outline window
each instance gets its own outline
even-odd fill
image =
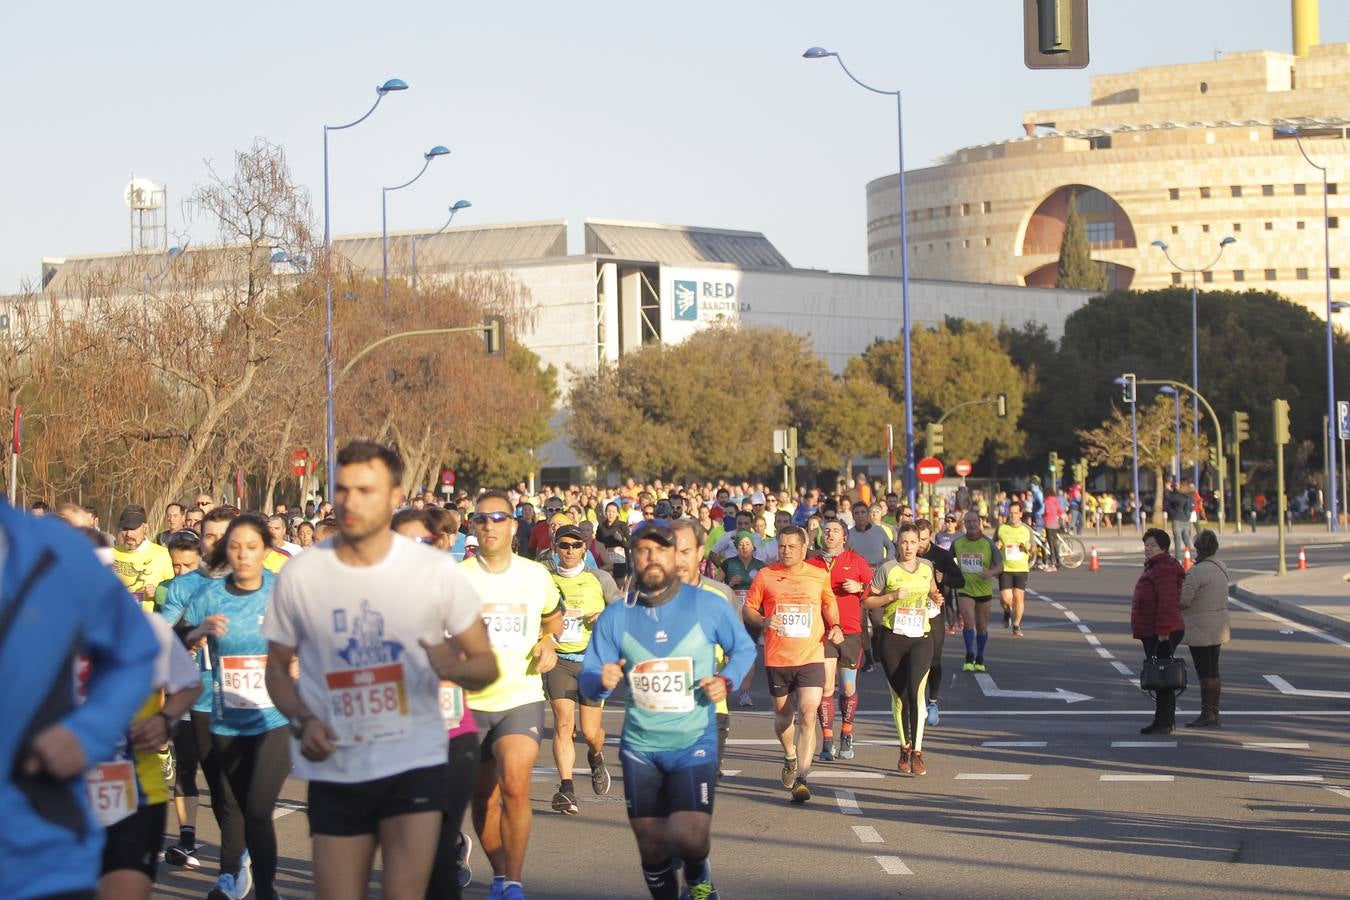
[[[1296,268],[1296,280],[1308,280],[1308,268]]]
[[[1207,270],[1202,273],[1202,281],[1205,283],[1213,283],[1213,275],[1212,271]]]
[[[1305,230],[1306,226],[1305,222],[1300,220],[1296,222],[1296,229],[1302,231],[1300,230]]]
[[[1241,223],[1233,223],[1231,229],[1234,232],[1241,232],[1242,228]]]
[[[1273,281],[1277,280],[1277,269],[1264,269],[1264,276],[1266,281]]]
[[[1267,220],[1264,224],[1264,231],[1273,231],[1273,223]]]
[[[1174,201],[1180,199],[1180,190],[1177,188],[1170,188],[1168,194],[1169,192],[1169,199]]]
[[[1172,225],[1170,231],[1171,229],[1171,234],[1176,235],[1179,233],[1179,227],[1176,225]]]
[[[1210,233],[1210,224],[1202,224],[1201,229],[1203,233]]]
[[[992,203],[989,201],[982,201],[982,212],[986,214],[990,213],[992,210]]]
[[[1242,197],[1242,187],[1235,185],[1230,187],[1231,197],[1238,198]]]
[[[1339,267],[1331,267],[1329,270],[1329,277],[1332,279],[1340,279],[1340,271]]]
[[[968,216],[970,213],[970,203],[962,203],[960,209],[960,213],[962,217]]]
[[[1327,228],[1339,228],[1339,218],[1335,216],[1330,216],[1327,220]]]
[[[970,240],[966,239],[962,241],[963,249],[968,249],[970,246]]]
[[[933,252],[934,248],[934,244],[930,242],[927,246],[928,253],[929,252]]]
[[[1293,184],[1293,193],[1297,196],[1302,196],[1306,195],[1306,185],[1301,183]]]
[[[1199,87],[1200,91],[1203,95],[1208,92],[1209,86],[1207,82],[1201,81]]]
[[[1245,270],[1234,270],[1232,274],[1234,282],[1241,282],[1245,281]]]
[[[1199,195],[1201,199],[1209,199],[1211,195],[1209,187],[1199,187]]]
[[[1337,183],[1328,183],[1326,186],[1326,193],[1330,195],[1334,195],[1338,193],[1338,187]]]
[[[1085,225],[1086,236],[1089,243],[1106,243],[1116,241],[1116,229],[1114,220],[1103,222],[1090,222]]]
[[[987,247],[991,246],[991,239],[987,237],[983,239],[983,243],[985,247]]]
[[[1182,283],[1182,278],[1181,273],[1174,272],[1171,276],[1171,281],[1174,286],[1180,286]]]
[[[1262,185],[1262,196],[1269,197],[1274,196],[1274,190],[1273,185]]]

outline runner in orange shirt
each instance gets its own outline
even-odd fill
[[[775,712],[775,730],[785,752],[781,783],[791,790],[793,803],[803,803],[811,797],[806,783],[815,751],[815,726],[824,686],[824,638],[841,645],[845,638],[839,626],[838,609],[827,571],[806,564],[807,536],[799,526],[788,526],[778,533],[780,562],[763,569],[751,584],[743,615],[750,626],[764,629],[765,665]],[[800,714],[802,726],[799,731],[794,725],[794,712]],[[789,703],[789,696],[796,693],[796,710]]]

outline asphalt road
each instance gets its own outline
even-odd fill
[[[1142,738],[1137,731],[1151,716],[1151,700],[1136,687],[1141,651],[1128,633],[1129,594],[1140,567],[1118,552],[1100,572],[1035,573],[1021,640],[995,625],[987,654],[991,683],[959,671],[962,651],[960,635],[947,640],[940,726],[925,735],[926,777],[906,778],[895,774],[896,742],[881,672],[859,676],[863,694],[855,760],[816,765],[809,804],[792,806],[778,780],[780,762],[760,673],[753,710],[733,710],[732,740],[716,802],[713,872],[723,898],[1042,897],[1331,897],[1350,893],[1350,754],[1344,738],[1350,719],[1350,643],[1244,606],[1233,605],[1233,641],[1222,653],[1224,727]],[[557,779],[550,769],[536,769],[534,826],[524,883],[530,896],[553,898],[638,898],[646,896],[622,803],[622,782],[614,765],[615,785],[610,797],[592,797],[586,779],[578,781],[581,816],[562,818],[547,807]],[[283,859],[279,888],[286,897],[312,896],[303,783],[287,782],[277,824]],[[213,879],[215,825],[205,808],[200,818],[204,869],[193,873],[162,867],[157,897],[202,897]],[[1235,569],[1273,569],[1273,549],[1256,547],[1224,554]],[[481,898],[488,875],[482,856],[474,853],[475,884],[465,895]],[[1179,720],[1197,714],[1198,690],[1180,698]],[[1045,697],[988,696],[986,690],[1046,693]],[[1318,549],[1346,560],[1350,547]],[[613,712],[606,722],[617,733],[622,713]],[[552,765],[546,744],[540,766]]]

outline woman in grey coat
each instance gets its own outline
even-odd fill
[[[1218,539],[1213,531],[1205,530],[1194,538],[1198,561],[1186,576],[1181,590],[1180,605],[1185,627],[1185,637],[1200,681],[1202,710],[1199,717],[1187,723],[1186,727],[1219,727],[1220,676],[1218,666],[1220,647],[1230,641],[1230,616],[1228,606],[1229,576],[1223,564],[1215,558],[1218,548]]]

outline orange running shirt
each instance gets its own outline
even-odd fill
[[[766,629],[764,633],[766,666],[775,668],[797,666],[824,661],[823,642],[827,626],[838,622],[838,610],[827,571],[807,564],[798,573],[790,573],[779,563],[762,569],[751,584],[745,604],[767,618],[776,614],[783,619],[781,633]]]

